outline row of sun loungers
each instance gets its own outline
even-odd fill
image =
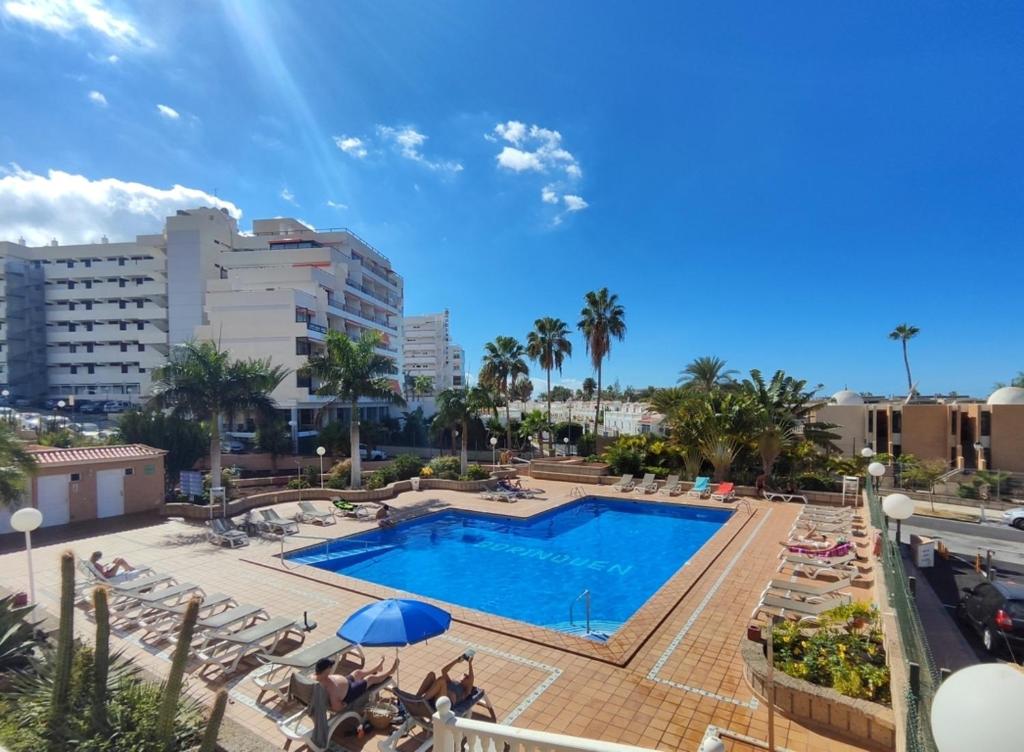
[[[641,481],[635,481],[633,474],[624,474],[620,480],[612,488],[624,493],[632,491],[645,494],[661,491],[667,493],[672,496],[684,494],[689,497],[702,498],[709,498],[719,501],[730,501],[736,498],[734,482],[722,482],[713,491],[710,486],[710,477],[700,476],[696,478],[690,489],[685,489],[679,475],[669,475],[663,484],[659,485],[653,473],[646,473]]]
[[[847,591],[861,574],[855,564],[857,557],[849,538],[853,536],[857,518],[853,509],[816,506],[806,506],[794,523],[780,556],[779,575],[771,579],[762,594],[750,619],[759,617],[795,619],[803,623],[816,623],[821,614],[833,608],[850,603],[853,597]],[[808,537],[820,533],[825,535],[822,539]]]
[[[285,536],[299,533],[298,522],[324,526],[336,523],[334,511],[323,511],[309,501],[300,501],[297,521],[284,518],[273,508],[261,510],[255,524],[260,532],[272,535]],[[209,541],[217,545],[228,545],[232,548],[247,545],[250,537],[230,519],[218,518],[211,520],[208,535]]]

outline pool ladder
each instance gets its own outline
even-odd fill
[[[581,486],[577,485],[572,488],[570,494],[570,498],[582,497],[586,496],[586,490]]]
[[[589,589],[584,589],[571,603],[569,617],[570,626],[574,626],[574,608],[576,604],[581,598],[585,600],[586,634],[590,634],[591,600],[591,594]]]

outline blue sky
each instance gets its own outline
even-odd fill
[[[738,369],[786,370],[813,383],[887,393],[906,390],[900,347],[885,335],[902,320],[922,328],[910,351],[919,390],[983,394],[1024,367],[1021,304],[1024,233],[1024,4],[1006,3],[821,3],[554,3],[230,2],[118,3],[111,0],[0,1],[0,238],[81,240],[159,230],[159,218],[170,206],[208,203],[213,194],[241,209],[243,228],[252,218],[290,214],[319,227],[349,226],[388,255],[405,278],[407,313],[451,309],[454,333],[475,372],[483,342],[501,333],[523,338],[537,316],[557,315],[575,326],[585,291],[607,284],[626,306],[628,333],[605,367],[605,380],[641,386],[674,383],[680,368],[697,355],[716,354]],[[571,385],[592,373],[578,337],[564,376]]]

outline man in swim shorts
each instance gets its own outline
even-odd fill
[[[350,705],[371,689],[383,683],[393,675],[399,664],[397,656],[392,665],[386,672],[382,672],[384,661],[383,656],[379,663],[371,669],[359,669],[347,675],[333,675],[329,672],[335,663],[329,658],[320,659],[315,666],[315,676],[318,683],[323,687],[327,694],[331,711],[338,712]]]
[[[452,661],[441,669],[442,676],[438,677],[432,672],[428,673],[421,686],[418,694],[433,704],[440,696],[447,696],[454,706],[469,696],[474,686],[473,658],[475,651],[468,651]],[[468,663],[466,672],[460,680],[453,679],[449,673],[461,661]]]

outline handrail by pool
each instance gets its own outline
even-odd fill
[[[332,542],[345,543],[343,542],[353,543],[357,542],[341,538],[330,538],[322,536],[314,536],[308,535],[296,534],[291,536],[280,536],[279,542],[280,546],[279,557],[283,568],[288,569],[294,569],[301,565],[294,567],[288,567],[286,563],[287,560],[285,556],[284,545],[285,540],[304,539],[326,541],[325,554],[330,555],[330,546]],[[366,540],[360,542],[364,551],[370,548],[370,541]]]
[[[748,516],[752,516],[754,512],[753,508],[749,501],[749,500],[741,498],[738,502],[736,506],[737,511],[742,507],[746,507],[747,512]]]
[[[590,634],[591,595],[589,589],[584,589],[579,595],[575,597],[570,605],[570,611],[569,618],[570,626],[574,626],[573,616],[574,606],[581,598],[585,598],[586,624],[586,634]]]

